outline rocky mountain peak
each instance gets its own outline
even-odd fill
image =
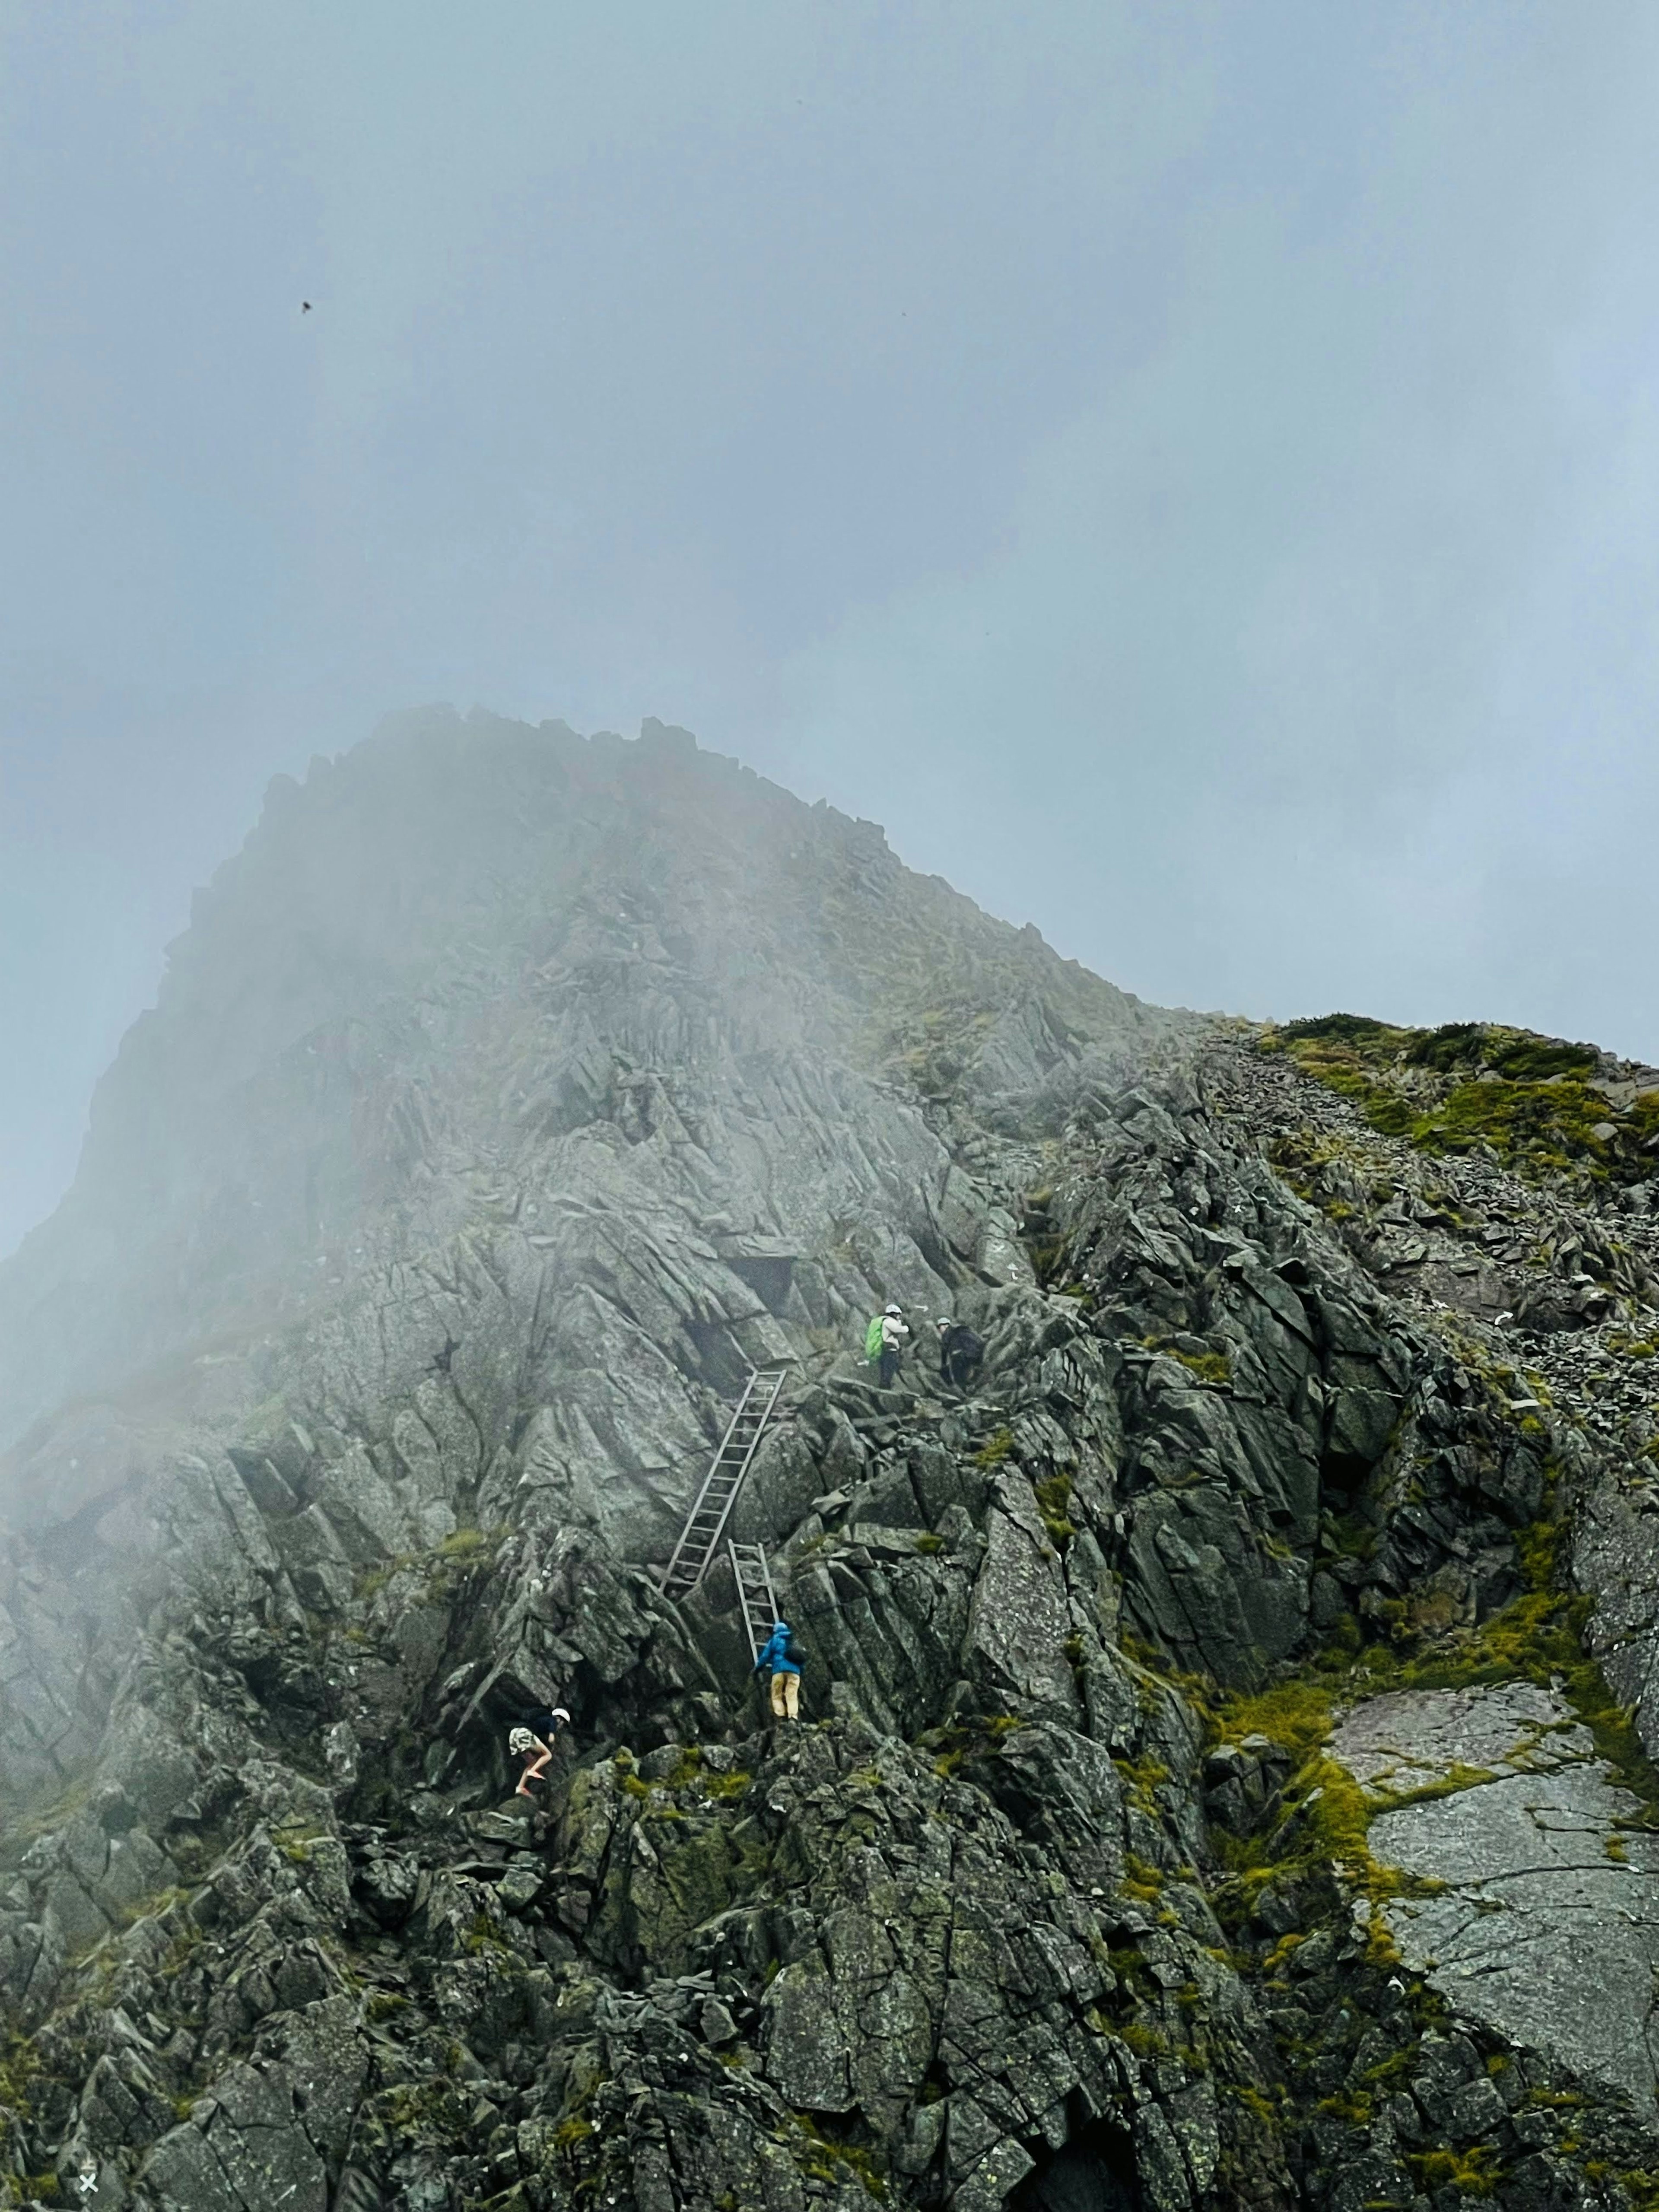
[[[1268,1030],[1148,1009],[896,861],[877,829],[803,804],[658,724],[631,742],[422,713],[272,794],[246,850],[216,878],[103,1089],[74,1193],[0,1275],[11,1449],[0,1572],[0,2173],[11,2202],[178,2212],[743,2212],[1448,2211],[1473,2197],[1527,2212],[1649,2211],[1659,2198],[1659,1235],[1648,1182],[1653,1072],[1489,1024],[1403,1032],[1346,1015]],[[754,1670],[775,1610],[794,1629],[799,1717],[778,1711]],[[875,1364],[866,1328],[891,1303],[907,1334]],[[953,1369],[933,1326],[949,1314],[972,1333]]]
[[[1086,1080],[1159,1030],[1163,1018],[895,859],[878,827],[805,804],[674,728],[647,721],[637,742],[435,710],[401,717],[337,762],[315,760],[303,785],[279,776],[246,847],[198,896],[152,1010],[137,1022],[98,1091],[75,1188],[0,1274],[0,1435],[13,1438],[64,1401],[109,1393],[193,1419],[266,1394],[259,1347],[302,1318],[385,1306],[385,1272],[465,1233],[489,1237],[545,1192],[564,1202],[591,1173],[684,1217],[810,1243],[828,1235],[836,1203],[860,1210],[856,1172],[840,1188],[792,1170],[855,1088],[884,1173],[920,1216],[939,1153],[918,1110],[929,1079],[968,1073],[983,1097]],[[27,1468],[12,1494],[27,1510]]]

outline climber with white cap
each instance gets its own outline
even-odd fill
[[[940,1316],[936,1322],[939,1342],[941,1381],[965,1389],[976,1373],[984,1356],[984,1342],[971,1328],[948,1316]]]
[[[552,1758],[553,1740],[572,1718],[568,1710],[558,1705],[534,1717],[546,1732],[546,1740],[524,1723],[513,1728],[508,1734],[508,1751],[524,1760],[523,1771],[515,1794],[530,1796],[532,1783],[541,1781]]]
[[[890,1388],[896,1376],[902,1357],[901,1346],[910,1334],[902,1319],[901,1308],[896,1303],[889,1303],[880,1321],[881,1332],[878,1362],[879,1386],[884,1389]]]

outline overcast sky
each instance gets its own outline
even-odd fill
[[[574,0],[0,1],[0,1251],[52,1205],[72,1172],[91,1085],[154,985],[195,885],[243,838],[270,775],[364,736],[381,711],[434,698],[631,732],[654,713],[813,797],[882,821],[898,852],[1147,998],[1267,1015],[1352,1008],[1419,1022],[1486,1015],[1659,1057],[1654,836],[1659,787],[1659,12],[1644,4],[1110,3],[574,5]]]

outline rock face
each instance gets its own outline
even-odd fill
[[[1646,1416],[1650,1273],[1595,1189],[1522,1183],[1489,1159],[1429,1160],[1238,1029],[1146,1009],[896,862],[874,830],[800,804],[653,724],[638,744],[428,715],[276,793],[248,850],[220,877],[103,1091],[75,1194],[0,1277],[10,1454],[0,1634],[0,2156],[12,2200],[184,2212],[510,2211],[848,2212],[871,2203],[1012,2212],[1651,2205],[1659,2158],[1652,2018],[1659,1892]],[[656,1577],[751,1363],[782,1358],[792,1375],[732,1524],[762,1545],[807,1656],[799,1723],[763,1716],[727,1560],[679,1604]],[[1517,1334],[1483,1240],[1501,1210],[1504,1261],[1572,1291],[1573,1328]],[[516,1796],[506,1730],[554,1700],[574,1714],[545,1786]],[[862,1363],[864,1322],[894,1297],[917,1334],[894,1389]],[[939,1378],[930,1317],[952,1310],[986,1343],[969,1389]],[[1403,1257],[1402,1224],[1432,1233],[1432,1269]]]
[[[1638,1829],[1639,1802],[1613,1783],[1588,1731],[1559,1696],[1528,1683],[1464,1691],[1396,1693],[1356,1705],[1333,1734],[1332,1754],[1361,1782],[1406,1799],[1372,1817],[1369,1848],[1381,1863],[1439,1887],[1381,1907],[1405,1960],[1458,2008],[1486,2017],[1516,2042],[1550,2054],[1576,2075],[1626,2092],[1638,2110],[1651,2110],[1655,2096],[1655,1980],[1659,1958],[1659,1838]]]
[[[645,1340],[730,1379],[698,1334],[770,1348],[768,1297],[798,1327],[836,1326],[876,1288],[936,1300],[958,1249],[994,1273],[1028,1273],[1012,1224],[951,1161],[918,1109],[930,1085],[964,1079],[984,1104],[1087,1086],[1170,1023],[894,859],[877,829],[802,803],[657,723],[636,742],[432,714],[410,718],[296,785],[278,777],[248,845],[198,897],[153,1011],[137,1022],[95,1096],[85,1156],[71,1196],[0,1275],[0,1436],[9,1441],[64,1401],[128,1383],[130,1399],[77,1419],[73,1452],[27,1456],[14,1486],[92,1493],[118,1462],[137,1401],[181,1393],[209,1419],[267,1395],[270,1334],[309,1321],[316,1388],[403,1397],[451,1337],[471,1358],[484,1308],[496,1308],[487,1392],[548,1352],[532,1327],[537,1279],[559,1286],[559,1362],[618,1376],[638,1369]],[[654,1463],[608,1395],[600,1416],[636,1477]],[[636,1416],[662,1419],[649,1374],[635,1381]],[[627,1304],[635,1334],[618,1338],[613,1312]]]

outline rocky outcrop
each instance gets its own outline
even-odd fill
[[[182,2212],[742,2208],[1190,2211],[1647,2205],[1658,2166],[1651,2019],[1659,1786],[1641,1748],[1653,1650],[1638,1380],[1650,1278],[1593,1193],[1534,1188],[1491,1161],[1431,1162],[1241,1033],[1155,1016],[897,866],[878,838],[652,731],[641,747],[437,720],[386,738],[283,795],[175,960],[177,982],[107,1091],[76,1200],[0,1285],[40,1349],[9,1402],[87,1386],[16,1448],[1,1616],[0,2154],[14,2199]],[[750,1361],[788,1357],[793,1376],[733,1525],[763,1544],[807,1655],[800,1723],[765,1720],[726,1564],[678,1604],[655,1576]],[[1553,1225],[1539,1276],[1606,1251],[1601,1301],[1534,1335],[1461,1262],[1498,1215]],[[544,1794],[514,1796],[507,1728],[554,1699],[574,1715]],[[888,1391],[859,1356],[865,1315],[896,1295],[919,1338]],[[984,1338],[984,1368],[965,1393],[939,1379],[925,1331],[950,1309]],[[218,1040],[219,1066],[175,1127],[154,1110]],[[1392,1224],[1434,1209],[1422,1262],[1401,1258]],[[87,1301],[85,1339],[58,1344],[58,1292]]]
[[[125,1595],[137,1565],[147,1590],[214,1556],[245,1597],[274,1589],[276,1606],[337,1611],[354,1572],[472,1525],[580,1521],[629,1557],[655,1556],[748,1363],[844,1342],[889,1296],[939,1310],[957,1285],[1030,1280],[1006,1188],[953,1160],[924,1086],[948,1081],[991,1115],[1048,1115],[1172,1024],[894,860],[876,830],[800,802],[656,724],[637,743],[437,714],[412,719],[294,787],[279,780],[249,845],[204,895],[161,990],[99,1091],[82,1170],[66,1204],[0,1273],[0,1433],[35,1419],[4,1463],[4,1512],[58,1554],[44,1582],[32,1553],[0,1591],[19,1634],[0,1630],[0,1748],[14,1778],[67,1772],[85,1753],[126,1643]]]
[[[1516,2044],[1547,2053],[1576,2075],[1621,2091],[1644,2112],[1655,2106],[1655,1976],[1659,1954],[1659,1840],[1641,1826],[1639,1801],[1613,1783],[1588,1731],[1559,1695],[1527,1682],[1458,1691],[1397,1693],[1358,1704],[1334,1731],[1331,1753],[1359,1781],[1389,1801],[1370,1821],[1368,1847],[1380,1863],[1435,1887],[1379,1906],[1409,1968],[1422,1974],[1455,2008],[1486,2019]]]
[[[1168,1022],[893,858],[876,827],[811,806],[655,722],[635,742],[437,712],[409,717],[297,785],[279,777],[246,848],[197,898],[191,930],[173,946],[156,1007],[134,1027],[95,1097],[82,1169],[65,1206],[0,1273],[0,1436],[9,1440],[65,1400],[148,1376],[105,1413],[79,1413],[24,1456],[13,1490],[91,1492],[114,1472],[159,1388],[201,1413],[261,1403],[273,1381],[270,1332],[309,1322],[320,1382],[352,1398],[405,1392],[451,1337],[467,1348],[488,1328],[496,1372],[543,1355],[549,1327],[572,1331],[566,1355],[626,1367],[641,1347],[599,1310],[533,1318],[535,1286],[580,1277],[665,1352],[703,1364],[699,1333],[768,1342],[765,1283],[744,1255],[757,1237],[796,1257],[778,1304],[800,1327],[838,1322],[848,1289],[936,1293],[943,1252],[1009,1265],[1012,1228],[950,1164],[917,1109],[929,1084],[965,1085],[993,1115],[1083,1085]]]

